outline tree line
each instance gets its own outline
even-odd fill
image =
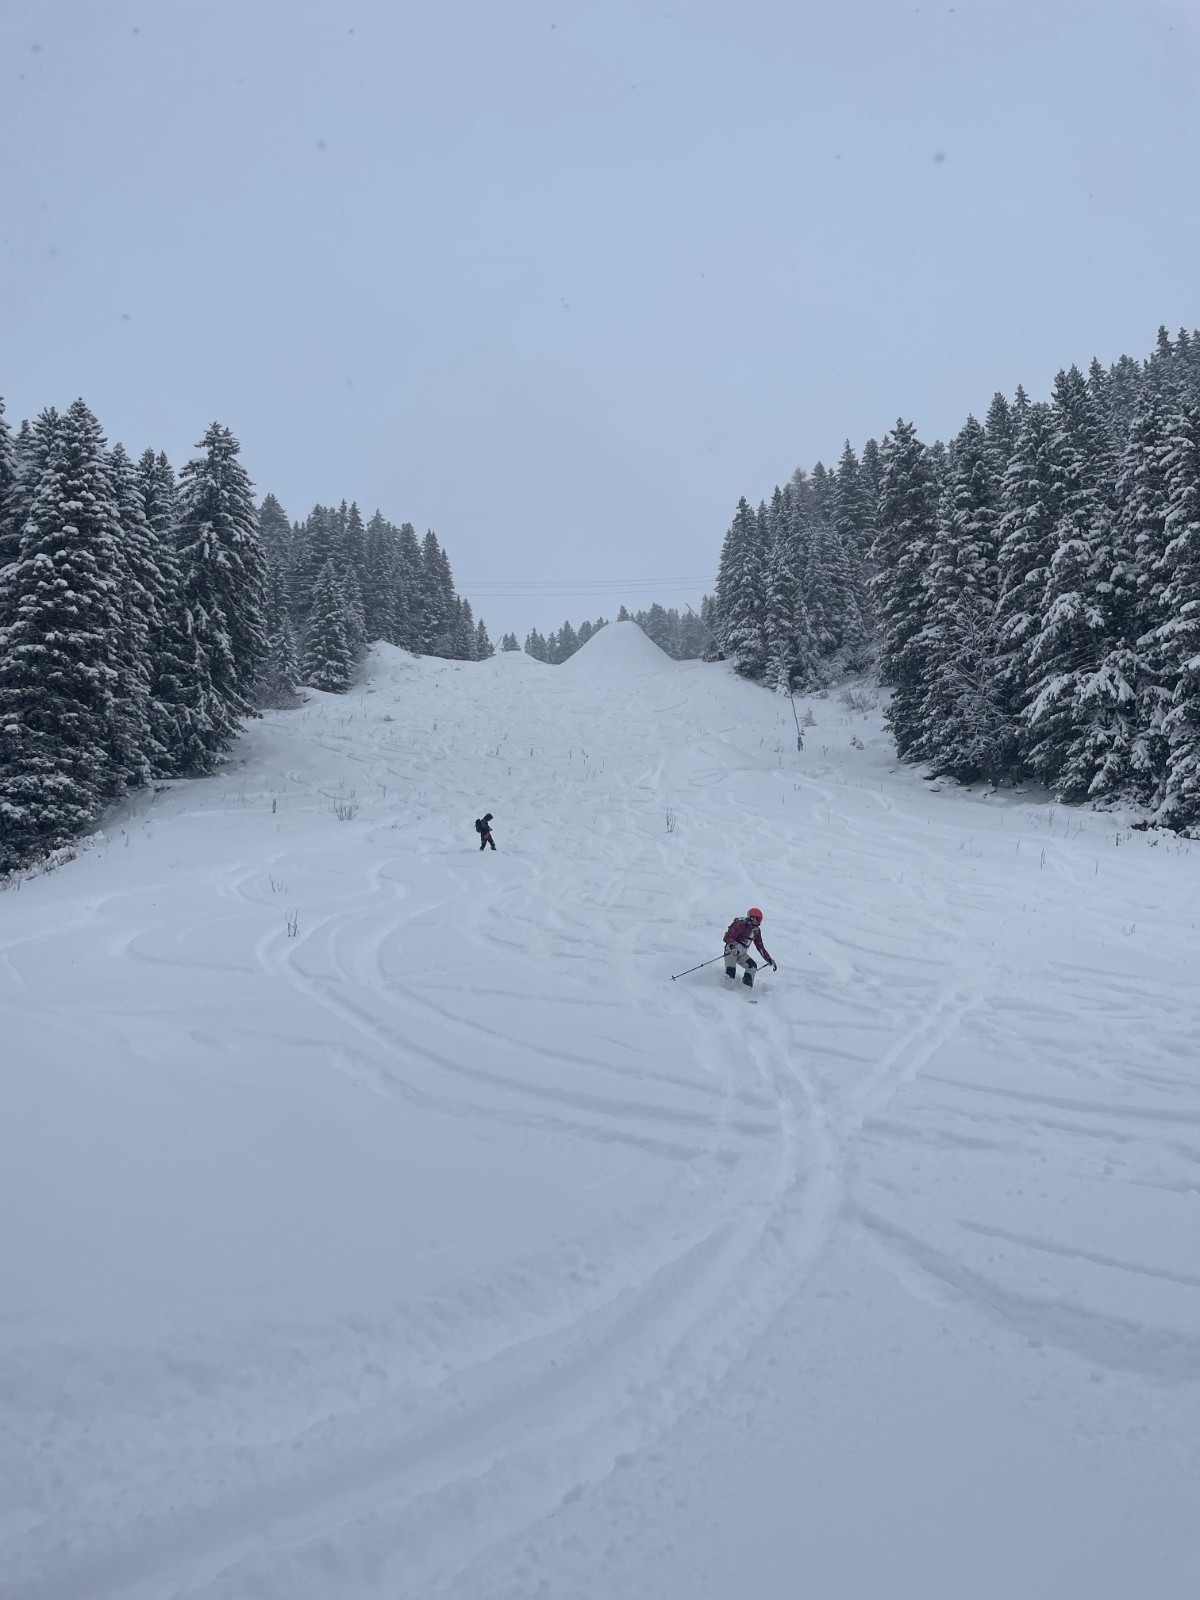
[[[485,622],[475,620],[469,601],[457,594],[448,557],[431,530],[420,541],[411,523],[393,524],[376,511],[365,525],[356,503],[314,507],[304,520],[293,525],[274,495],[266,495],[259,514],[259,532],[268,568],[267,605],[270,636],[280,641],[268,687],[272,704],[287,705],[298,682],[332,692],[343,692],[352,681],[366,646],[380,640],[420,654],[463,660],[485,659],[494,653]]]
[[[333,690],[346,688],[367,641],[382,638],[415,650],[470,660],[492,652],[486,629],[456,593],[448,560],[432,532],[420,543],[409,523],[397,528],[377,513],[364,528],[356,507],[318,508],[294,527],[272,495],[258,508],[236,437],[219,422],[210,427],[177,478],[165,454],[148,450],[135,462],[118,443],[110,449],[98,421],[81,399],[62,413],[50,408],[12,434],[0,400],[0,871],[9,871],[75,839],[113,802],[151,780],[208,774],[229,750],[244,719],[261,706],[292,703],[300,683]]]
[[[702,600],[700,614],[680,611],[655,603],[648,609],[632,613],[622,604],[616,621],[635,621],[651,640],[673,658],[679,660],[702,658],[712,652],[713,638],[706,613],[712,601]],[[559,630],[544,636],[536,629],[529,631],[524,644],[524,651],[533,658],[551,664],[560,664],[570,658],[597,632],[607,624],[607,619],[600,617],[594,621],[584,620],[577,628],[567,620]],[[521,649],[514,634],[507,634],[501,641],[501,650]]]
[[[900,420],[879,447],[870,441],[858,459],[848,443],[835,472],[799,473],[755,513],[743,499],[724,542],[713,623],[738,671],[784,691],[811,687],[877,653],[881,681],[893,689],[888,717],[900,757],[962,781],[1038,781],[1065,801],[1137,802],[1160,824],[1185,832],[1200,824],[1200,333],[1163,331],[1150,357],[1062,370],[1047,401],[996,394],[982,423],[971,415],[949,445],[922,443],[911,423]]]

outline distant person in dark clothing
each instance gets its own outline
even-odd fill
[[[490,826],[493,814],[489,813],[482,818],[476,819],[475,824],[476,829],[480,836],[480,851],[484,850],[489,844],[494,852],[496,847]]]

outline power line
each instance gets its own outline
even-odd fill
[[[501,589],[518,588],[523,592],[534,593],[547,590],[572,591],[619,589],[657,589],[704,586],[715,583],[715,577],[706,573],[676,577],[656,578],[571,579],[563,577],[550,579],[528,579],[524,578],[484,580],[456,577],[456,585],[461,588],[484,589]]]

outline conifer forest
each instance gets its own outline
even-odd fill
[[[294,705],[300,683],[336,693],[348,687],[369,641],[384,640],[422,654],[472,661],[493,653],[485,625],[457,595],[447,554],[431,531],[419,540],[411,524],[393,525],[376,512],[365,525],[356,505],[316,506],[304,521],[293,525],[273,494],[258,504],[231,430],[214,422],[177,478],[166,456],[148,449],[135,463],[119,444],[110,449],[98,421],[81,399],[61,414],[50,408],[13,433],[0,407],[0,873],[25,864],[83,834],[107,806],[151,781],[210,773],[230,749],[244,718],[261,708]]]
[[[848,442],[835,470],[799,471],[755,510],[743,498],[725,538],[711,621],[737,671],[782,692],[813,688],[877,661],[880,681],[892,690],[888,718],[900,758],[961,781],[1036,782],[1066,802],[1137,802],[1161,826],[1188,832],[1200,824],[1200,334],[1161,332],[1150,358],[1060,371],[1047,400],[996,394],[982,421],[970,415],[950,443],[924,443],[906,420],[857,455]]]
[[[1200,334],[1161,332],[1149,358],[1060,371],[1048,399],[996,394],[982,421],[970,415],[954,439],[925,444],[907,420],[857,453],[848,441],[835,467],[798,470],[755,509],[743,498],[723,542],[715,591],[697,613],[661,607],[622,613],[675,659],[723,654],[740,674],[786,694],[875,668],[891,695],[887,715],[900,758],[959,781],[1038,782],[1066,802],[1138,803],[1159,825],[1186,832],[1200,824]],[[294,524],[272,493],[258,503],[233,433],[214,422],[177,478],[166,456],[148,449],[137,461],[106,441],[97,419],[80,399],[61,414],[51,408],[14,430],[0,417],[0,871],[12,870],[77,838],[115,800],[155,779],[207,774],[229,751],[243,719],[261,708],[294,705],[300,684],[338,693],[350,685],[367,645],[380,639],[421,654],[476,661],[494,653],[486,627],[456,590],[448,557],[435,536],[346,505],[318,506]],[[525,637],[525,653],[553,665],[566,660],[606,623],[603,617]],[[500,649],[523,648],[509,632]]]

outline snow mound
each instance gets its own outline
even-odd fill
[[[635,621],[610,623],[593,635],[586,644],[565,662],[559,670],[589,677],[638,676],[661,671],[673,665],[671,658],[651,641]]]

